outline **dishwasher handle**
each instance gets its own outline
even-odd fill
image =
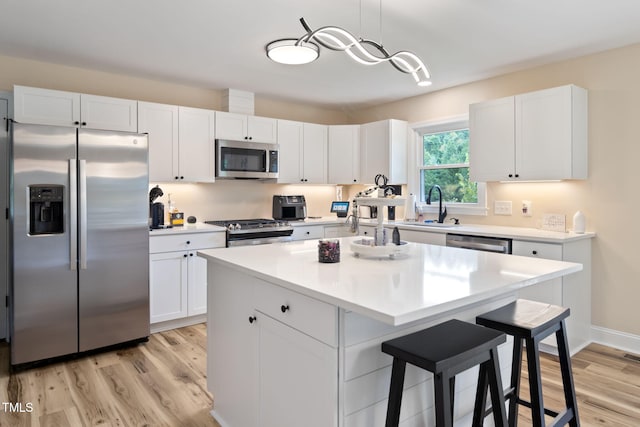
[[[453,247],[476,250],[491,252],[506,254],[512,254],[512,240],[508,239],[482,236],[447,234],[446,241],[446,246]]]

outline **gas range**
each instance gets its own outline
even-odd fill
[[[227,246],[253,245],[292,240],[293,228],[287,221],[268,219],[243,219],[241,220],[224,220],[204,221],[208,224],[225,227],[227,230],[226,234]]]

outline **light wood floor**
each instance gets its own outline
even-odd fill
[[[152,335],[149,342],[132,348],[105,353],[10,374],[8,367],[9,350],[6,344],[0,345],[0,426],[29,426],[34,427],[65,426],[205,426],[220,427],[209,415],[213,397],[206,391],[206,326],[201,324]],[[640,357],[593,343],[573,358],[573,368],[582,426],[640,426]],[[542,362],[545,402],[548,407],[559,409],[562,405],[562,390],[556,362],[552,356],[545,356]],[[3,402],[33,404],[33,412],[14,413],[5,411]],[[520,413],[520,426],[531,425],[525,407]]]

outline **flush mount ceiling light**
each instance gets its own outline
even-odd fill
[[[290,65],[296,65],[310,63],[319,57],[319,48],[317,44],[309,42],[305,42],[298,39],[289,38],[291,39],[282,39],[273,41],[266,46],[267,56],[272,60],[279,63]]]
[[[300,18],[300,22],[307,33],[298,39],[284,39],[273,41],[266,46],[267,55],[274,61],[285,64],[304,64],[314,61],[319,56],[318,45],[331,50],[344,52],[355,61],[365,65],[374,65],[384,62],[388,62],[400,72],[411,74],[419,86],[428,86],[432,84],[428,70],[420,58],[412,52],[406,51],[400,51],[390,55],[382,45],[374,41],[356,37],[349,32],[339,27],[327,26],[312,30],[307,24],[304,18]]]

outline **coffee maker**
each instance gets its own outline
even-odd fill
[[[149,208],[150,228],[155,229],[164,228],[164,207],[163,203],[159,202],[153,202],[159,197],[163,196],[163,192],[157,185],[150,190],[149,197],[150,206]]]

